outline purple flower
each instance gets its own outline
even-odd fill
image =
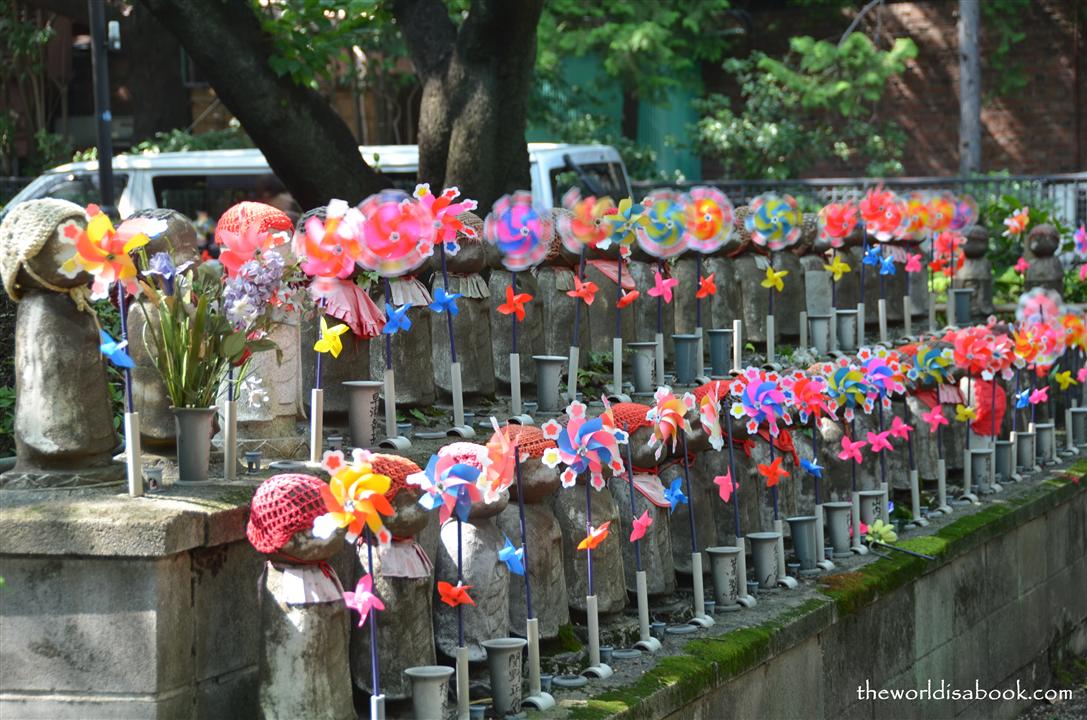
[[[243,329],[252,327],[267,310],[272,300],[281,287],[284,269],[284,261],[276,251],[268,251],[259,258],[248,261],[240,266],[235,277],[227,280],[223,300],[223,307],[227,318],[236,328]]]
[[[177,267],[168,252],[159,252],[151,257],[148,264],[147,275],[158,275],[162,280],[162,286],[167,295],[172,295],[174,291],[174,280],[194,264],[190,260]]]

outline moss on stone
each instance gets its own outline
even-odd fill
[[[572,624],[567,624],[560,627],[556,636],[552,642],[556,652],[564,653],[569,652],[577,652],[583,650],[583,645],[579,640],[576,635]]]
[[[961,518],[937,531],[936,535],[951,542],[957,541],[977,531],[982,527],[995,522],[1012,512],[1012,508],[1007,502],[988,506],[978,512]]]
[[[896,546],[916,552],[936,557],[938,557],[947,551],[949,544],[947,539],[936,536],[919,536],[921,537],[910,538],[896,543]]]

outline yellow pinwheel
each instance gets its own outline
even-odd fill
[[[960,404],[956,406],[956,420],[959,422],[963,422],[974,421],[976,418],[976,412],[973,407],[968,407]]]
[[[1071,370],[1067,370],[1053,374],[1054,378],[1060,387],[1061,391],[1067,391],[1072,386],[1078,384],[1076,380],[1072,376]]]
[[[761,281],[761,286],[768,289],[773,289],[778,292],[782,292],[784,287],[783,278],[789,274],[788,270],[776,271],[771,266],[766,268],[766,274],[765,279]]]
[[[839,255],[835,253],[830,264],[824,265],[824,269],[832,274],[834,283],[840,281],[844,274],[851,272],[851,267],[841,259]]]
[[[333,358],[337,358],[342,350],[342,342],[340,338],[349,328],[347,324],[338,324],[330,328],[323,315],[320,320],[320,331],[321,335],[314,345],[314,350],[320,353],[330,353]]]

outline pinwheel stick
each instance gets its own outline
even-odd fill
[[[591,536],[593,528],[592,523],[591,492],[591,483],[587,481],[585,483],[586,507],[586,535]],[[593,548],[590,546],[586,548],[588,591],[589,597],[594,595],[593,569],[592,560]]]
[[[628,442],[625,447],[626,473],[627,471],[632,516],[637,518],[636,507],[636,497],[634,488],[633,465],[630,443]],[[642,572],[642,563],[640,551],[640,545],[641,539],[634,540],[634,552],[637,572]],[[624,431],[629,435],[629,431],[628,426],[624,425]]]
[[[527,528],[523,495],[522,476],[520,462],[520,448],[514,446],[514,467],[519,515],[521,536],[522,556],[522,563],[525,568],[524,580],[525,584],[526,606],[526,619],[531,621],[534,617],[532,606],[532,599],[528,567]]]
[[[373,611],[367,615],[370,622],[370,650],[372,693],[375,697],[381,695],[379,684],[380,684],[379,659],[377,650],[378,644],[377,613]],[[372,542],[372,533],[368,527],[364,532],[367,551],[368,565],[367,572],[375,579]]]
[[[463,559],[462,522],[458,514],[456,517],[457,539],[457,581],[458,585],[463,583],[463,573],[462,575]],[[458,637],[458,647],[465,647],[464,634],[463,604],[458,602],[457,609]]]
[[[735,478],[735,464],[732,425],[730,417],[726,416],[721,419],[726,427],[728,446],[728,464],[730,477]],[[734,534],[736,538],[744,537],[741,530],[738,487],[733,489],[732,498],[734,513]],[[741,584],[747,579],[741,578]]]
[[[770,488],[771,489],[773,508],[773,518],[775,522],[779,520],[779,496],[777,483]],[[775,461],[775,450],[772,437],[768,440],[769,450],[769,458],[771,464]]]
[[[581,318],[582,302],[581,298],[575,296],[575,314],[573,328],[573,335],[570,344],[567,390],[570,402],[577,399],[577,389],[579,357],[580,322]],[[586,250],[583,246],[581,251],[577,276],[578,281],[584,281],[586,258]]]
[[[126,299],[123,283],[117,283],[117,293],[118,309],[120,317],[120,331],[122,343],[127,343],[128,339]],[[129,368],[122,368],[125,388],[125,404],[126,412],[130,413],[134,412],[134,407],[132,391],[131,372]]]
[[[517,320],[516,315],[511,313],[511,345],[512,347],[511,354],[518,355],[518,343]],[[511,271],[511,286],[513,294],[516,296],[517,292],[517,271]]]
[[[134,409],[130,368],[122,368],[125,388],[125,415],[124,419],[126,470],[129,494],[133,497],[143,496],[143,483],[139,418]],[[128,338],[125,290],[122,283],[118,283],[117,288],[118,307],[120,319],[121,344],[127,344]]]
[[[1011,406],[1012,410],[1012,433],[1017,433],[1018,409],[1016,405],[1018,401],[1018,396],[1020,391],[1021,375],[1021,369],[1017,367],[1015,377],[1015,389],[1013,395],[1013,402]]]
[[[692,554],[699,553],[695,520],[693,506],[693,498],[689,470],[689,457],[686,433],[682,428],[678,428],[682,443],[684,482],[688,499],[687,502],[688,514],[689,518],[691,550]],[[700,613],[702,608],[696,608]]]
[[[818,421],[814,416],[812,420],[811,436],[813,456],[814,462],[818,463],[818,429],[817,431]],[[819,506],[822,502],[820,488],[820,478],[818,474],[813,475],[814,483],[814,489],[815,503]]]
[[[851,475],[852,491],[855,495],[857,491],[857,474],[856,469],[857,463],[850,461]],[[855,440],[856,436],[855,425],[855,420],[850,420],[850,425],[849,436],[851,440]]]
[[[446,308],[444,313],[446,317],[451,353],[451,363],[457,363],[457,358],[453,324],[453,317],[449,308]],[[443,281],[443,289],[448,295],[449,291],[449,286],[445,246],[442,242],[440,245],[440,258],[441,270]]]

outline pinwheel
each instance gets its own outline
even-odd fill
[[[456,607],[464,605],[470,605],[475,606],[474,602],[467,592],[472,586],[464,585],[461,581],[454,585],[444,581],[437,581],[437,588],[441,602],[452,607]]]
[[[235,278],[242,265],[260,256],[273,247],[290,241],[293,224],[289,216],[277,209],[262,203],[244,201],[228,209],[219,220],[215,228],[215,242],[220,248],[219,260],[228,278]]]
[[[1087,226],[1081,225],[1075,232],[1073,237],[1074,241],[1073,249],[1076,256],[1080,259],[1081,263],[1079,267],[1078,275],[1081,282],[1087,281]]]
[[[1064,371],[1055,373],[1053,377],[1059,386],[1062,392],[1077,384],[1077,381],[1072,376],[1071,370],[1066,370]]]
[[[933,257],[929,267],[935,272],[939,272],[949,277],[954,275],[956,271],[962,267],[965,257],[962,251],[962,247],[965,241],[961,235],[952,231],[946,231],[937,235],[933,243]]]
[[[673,296],[673,290],[678,284],[678,280],[674,278],[664,278],[659,270],[654,271],[654,286],[648,290],[648,294],[652,297],[662,298],[665,304],[671,303]]]
[[[592,305],[598,288],[596,284],[590,281],[582,281],[579,277],[574,277],[575,288],[566,293],[569,297],[581,299],[586,305]]]
[[[899,416],[895,416],[889,429],[890,436],[897,439],[908,440],[910,434],[913,430],[913,427],[905,423]]]
[[[1002,221],[1006,228],[1002,234],[1005,237],[1018,239],[1026,230],[1030,220],[1029,215],[1029,207],[1024,207],[1015,211]]]
[[[556,468],[561,464],[566,466],[560,475],[562,486],[567,488],[574,485],[577,475],[587,471],[590,475],[590,485],[598,491],[604,487],[603,468],[607,467],[616,473],[624,472],[618,445],[627,442],[627,434],[616,427],[610,411],[606,411],[596,418],[587,419],[585,405],[576,401],[567,406],[568,424],[564,427],[554,418],[540,427],[545,438],[556,442],[556,447],[545,450],[541,460],[547,467]]]
[[[872,404],[863,371],[846,358],[842,358],[835,363],[825,363],[817,367],[818,371],[827,381],[828,408],[835,412],[840,408],[846,421],[853,421],[856,408],[862,408],[866,413],[872,411]]]
[[[717,290],[715,279],[715,273],[711,273],[710,275],[702,277],[699,281],[699,287],[696,293],[696,299],[700,300],[716,294]]]
[[[632,291],[623,291],[621,297],[616,303],[616,307],[621,309],[627,307],[640,297],[640,292],[636,290]]]
[[[960,231],[976,222],[978,215],[978,209],[976,201],[970,195],[964,195],[956,199],[954,205],[954,209],[949,229],[953,231]]]
[[[74,242],[74,253],[61,264],[60,271],[65,277],[74,278],[84,270],[93,276],[91,299],[104,299],[109,295],[110,287],[115,283],[129,295],[134,295],[138,291],[137,272],[131,253],[148,244],[151,238],[143,231],[123,232],[115,229],[109,217],[93,204],[87,206],[86,210],[89,220],[85,229],[80,229],[74,224],[65,225],[66,236]]]
[[[645,510],[640,517],[633,518],[632,523],[632,531],[628,540],[633,543],[643,538],[647,530],[652,525],[653,520],[649,515],[649,511]]]
[[[359,209],[365,219],[362,225],[361,243],[358,263],[367,269],[376,272],[384,279],[398,277],[412,271],[432,254],[440,223],[438,223],[425,205],[414,200],[403,191],[387,190],[364,199]]]
[[[1020,257],[1012,268],[1018,273],[1021,274],[1025,274],[1030,267],[1030,263],[1024,257]]]
[[[1020,326],[1029,325],[1041,325],[1054,321],[1062,315],[1062,300],[1060,295],[1051,289],[1040,287],[1035,287],[1020,296],[1016,311],[1016,319]]]
[[[635,228],[638,245],[648,254],[659,259],[666,259],[680,254],[686,249],[690,234],[686,231],[687,210],[688,200],[680,194],[665,190],[659,190],[651,193],[643,202],[644,212]]]
[[[439,287],[434,290],[433,301],[428,307],[433,311],[440,314],[447,311],[450,315],[457,315],[459,311],[455,301],[463,296],[459,293],[447,293],[445,289]]]
[[[654,393],[654,405],[648,412],[646,418],[653,426],[653,433],[648,442],[648,446],[655,449],[655,456],[659,461],[667,446],[674,453],[681,440],[685,441],[686,435],[693,432],[685,413],[694,408],[696,398],[688,392],[681,399],[676,397],[668,387],[661,387]]]
[[[783,292],[784,288],[783,280],[790,272],[786,270],[776,271],[771,266],[766,269],[765,277],[760,283],[762,287],[775,290],[777,292]]]
[[[840,257],[835,253],[830,264],[824,265],[824,269],[832,274],[833,280],[836,283],[840,281],[843,276],[851,271],[851,269],[849,265],[840,259]]]
[[[1018,409],[1024,409],[1028,407],[1030,403],[1029,401],[1031,392],[1029,388],[1014,394],[1015,402],[1015,407]]]
[[[583,254],[586,248],[597,248],[602,244],[607,248],[612,230],[608,217],[617,211],[612,199],[608,197],[598,198],[594,196],[582,197],[579,188],[573,187],[562,197],[562,206],[571,212],[560,216],[558,227],[561,239],[566,249],[575,254]]]
[[[792,417],[785,408],[786,396],[781,387],[780,377],[776,373],[750,367],[730,384],[730,392],[739,399],[733,403],[731,409],[732,416],[738,419],[747,418],[746,427],[749,434],[756,434],[760,425],[766,423],[771,437],[777,437],[780,431],[778,422],[782,421],[786,424],[792,424]]]
[[[899,236],[908,220],[906,205],[891,191],[878,187],[868,191],[865,197],[859,202],[859,212],[865,224],[865,231],[873,235],[878,242],[887,242]]]
[[[947,191],[932,193],[928,199],[928,213],[927,224],[930,232],[937,233],[952,229],[959,229],[954,227],[958,210],[958,202],[954,196]]]
[[[781,467],[783,457],[777,457],[768,464],[758,464],[757,469],[760,475],[766,478],[767,487],[771,488],[775,488],[781,480],[788,477],[788,471]]]
[[[881,265],[882,257],[882,250],[877,246],[873,246],[866,249],[862,257],[862,265],[870,266],[874,268]]]
[[[905,201],[905,220],[902,230],[902,236],[920,240],[931,230],[931,220],[929,198],[924,192],[912,192]]]
[[[496,246],[501,254],[503,266],[514,273],[529,269],[539,263],[546,255],[555,228],[548,214],[537,209],[533,204],[531,193],[524,191],[518,191],[510,195],[505,195],[495,202],[484,223],[483,233],[486,240]]]
[[[669,504],[671,514],[679,504],[688,504],[689,500],[687,495],[682,490],[683,477],[676,477],[664,491],[664,496]]]
[[[713,481],[718,487],[719,495],[722,501],[727,503],[738,488],[738,483],[734,482],[732,478],[731,469],[729,469],[725,475],[715,477]]]
[[[425,469],[421,472],[409,475],[405,480],[408,484],[420,487],[423,491],[418,503],[429,511],[439,509],[439,522],[443,524],[455,513],[458,522],[467,522],[472,503],[481,501],[482,497],[476,484],[481,474],[481,469],[465,463],[458,463],[454,457],[440,453],[431,457]]]
[[[805,458],[801,460],[801,465],[804,470],[815,479],[821,479],[824,468],[818,464],[817,458],[809,460]]]
[[[884,276],[892,275],[896,274],[896,270],[892,256],[888,255],[881,258],[880,262],[879,275]]]
[[[390,335],[394,334],[402,330],[406,331],[411,328],[412,322],[406,313],[412,306],[409,302],[397,308],[387,303],[386,304],[386,314],[387,320],[382,330],[383,334]]]
[[[523,562],[523,558],[524,552],[523,548],[515,548],[509,538],[504,535],[504,546],[499,550],[498,555],[500,561],[504,562],[511,573],[521,576],[525,576],[525,568]]]
[[[958,404],[955,409],[956,421],[964,423],[976,420],[977,414],[974,408],[966,406],[962,404]]]
[[[525,305],[531,302],[535,298],[527,293],[515,293],[513,286],[507,286],[506,291],[506,302],[500,305],[496,308],[499,313],[507,315],[514,315],[518,322],[524,321],[525,317]]]
[[[100,351],[114,366],[124,369],[132,369],[136,365],[126,351],[127,341],[116,341],[104,329],[99,329],[100,339]]]
[[[702,429],[707,435],[710,446],[717,451],[723,450],[724,440],[722,432],[720,413],[720,403],[718,389],[714,387],[711,391],[704,394],[699,402],[699,416]],[[715,386],[719,386],[719,381],[714,381]]]
[[[591,527],[589,533],[577,546],[577,550],[595,550],[608,536],[610,521],[606,521],[597,527]]]
[[[949,421],[943,413],[943,406],[937,403],[933,408],[922,414],[922,419],[928,424],[930,433],[936,433],[941,426],[949,425]]]
[[[1031,405],[1037,405],[1048,401],[1048,386],[1045,386],[1032,390],[1029,397],[1029,401]]]
[[[818,216],[818,220],[820,236],[831,248],[838,249],[844,247],[847,239],[855,229],[858,221],[857,207],[851,200],[843,203],[831,203],[821,209]]]
[[[948,346],[940,348],[933,345],[922,345],[918,349],[912,363],[906,372],[908,378],[923,385],[940,384],[950,381],[953,370],[952,364],[954,358],[952,348]]]
[[[357,583],[354,591],[344,591],[343,598],[346,606],[359,613],[359,619],[357,627],[362,628],[371,611],[378,611],[385,610],[385,605],[372,591],[373,580],[371,574],[365,574]]]
[[[429,184],[423,183],[416,186],[413,196],[428,210],[433,218],[436,233],[434,241],[443,245],[446,252],[454,256],[459,250],[457,239],[458,232],[469,238],[475,238],[477,234],[474,228],[466,225],[457,217],[461,214],[477,209],[476,201],[468,199],[458,202],[452,202],[460,196],[460,190],[455,187],[444,189],[439,197],[431,192]]]
[[[688,203],[686,207],[686,230],[688,234],[688,247],[702,254],[709,254],[718,250],[730,236],[733,224],[733,208],[727,197],[717,189],[709,187],[695,187],[690,190]]]
[[[908,255],[908,257],[905,266],[905,271],[910,274],[922,271],[922,257],[920,254],[912,253]]]
[[[802,228],[802,215],[797,206],[796,200],[790,195],[779,196],[772,194],[764,194],[751,201],[749,213],[745,219],[745,226],[755,244],[767,248],[772,252],[780,251],[795,244],[799,239]]]
[[[867,446],[867,441],[855,441],[844,435],[841,439],[841,450],[838,454],[839,459],[847,461],[851,459],[858,464],[863,463],[863,457],[860,451]]]
[[[316,215],[309,217],[294,239],[294,252],[301,259],[300,267],[305,274],[311,277],[328,277],[347,278],[353,273],[362,253],[362,238],[364,218],[359,209],[349,207],[345,201],[334,199],[328,203],[324,219]]]
[[[889,431],[883,431],[875,433],[869,431],[866,435],[866,440],[872,453],[879,453],[883,450],[894,450],[889,440]]]
[[[509,429],[499,427],[497,420],[492,417],[491,421],[494,432],[486,445],[487,461],[484,466],[484,470],[476,483],[481,491],[484,502],[491,504],[500,500],[501,494],[511,486],[514,480],[518,460],[516,449],[510,438]]]
[[[643,222],[645,207],[640,203],[634,203],[631,198],[625,198],[618,203],[616,212],[607,216],[611,227],[611,233],[607,242],[609,248],[612,243],[618,245],[621,257],[628,257],[631,251],[631,247],[637,240],[637,229]]]
[[[391,534],[385,527],[380,516],[393,514],[393,509],[385,496],[391,485],[391,479],[387,476],[374,472],[370,460],[370,453],[357,449],[353,452],[351,461],[347,462],[342,451],[325,452],[320,465],[331,477],[328,485],[321,488],[321,494],[327,512],[313,520],[313,535],[327,540],[337,528],[347,528],[346,540],[353,543],[366,527],[382,546],[391,542]]]
[[[877,347],[873,349],[861,348],[857,354],[857,359],[864,374],[864,382],[872,399],[879,399],[881,408],[889,409],[891,404],[890,399],[892,395],[905,393],[904,377],[897,359],[883,347]]]
[[[782,377],[782,386],[788,394],[789,404],[796,409],[800,423],[807,424],[811,419],[816,421],[824,415],[833,415],[826,398],[827,386],[826,379],[818,375],[808,375],[800,371]]]
[[[320,316],[320,336],[313,346],[315,351],[322,354],[325,353],[331,354],[333,358],[338,358],[342,350],[342,344],[341,337],[350,327],[345,324],[338,324],[330,328],[324,315]]]

